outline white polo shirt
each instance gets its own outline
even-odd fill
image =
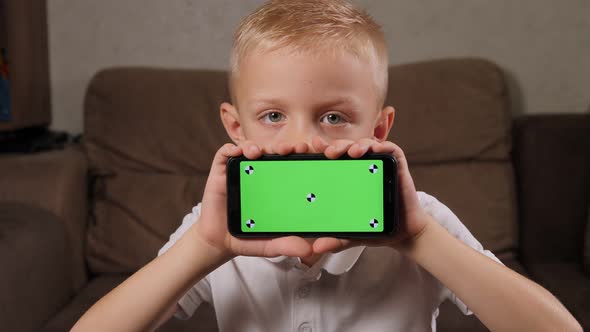
[[[326,254],[310,268],[301,263],[300,259],[288,257],[266,258],[241,256],[233,259],[218,268],[192,287],[178,302],[181,309],[174,316],[181,319],[188,319],[203,301],[210,303],[214,306],[220,331],[292,331],[305,332],[340,331],[435,331],[439,305],[446,299],[452,300],[466,316],[473,313],[451,292],[428,272],[411,260],[390,248],[361,246],[348,249],[336,254]],[[484,249],[450,209],[433,197],[423,192],[417,192],[421,206],[454,236],[473,248],[499,262],[491,252]],[[160,255],[170,248],[200,217],[200,202],[183,220],[182,224],[158,253]]]

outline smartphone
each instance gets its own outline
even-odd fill
[[[243,156],[229,159],[227,163],[227,188],[228,230],[234,237],[274,237],[292,235],[307,237],[321,237],[325,236],[345,238],[390,237],[398,228],[398,194],[397,161],[392,155],[369,153],[360,158],[351,158],[346,155],[338,159],[328,159],[322,154],[264,155],[256,160],[250,160]]]

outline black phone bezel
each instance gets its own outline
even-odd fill
[[[378,153],[368,153],[359,158],[355,158],[345,155],[334,160],[371,159],[376,159],[383,160],[383,180],[384,228],[383,232],[258,232],[254,233],[241,231],[241,220],[240,173],[241,171],[239,165],[241,161],[251,160],[244,156],[236,157],[230,157],[227,162],[227,224],[228,230],[234,237],[245,238],[263,238],[287,236],[293,235],[304,237],[327,237],[350,238],[380,238],[392,236],[399,229],[399,220],[398,213],[399,209],[398,178],[398,170],[397,161],[394,156],[388,154]],[[258,161],[290,161],[295,160],[299,161],[304,160],[330,160],[323,154],[292,154],[284,156],[276,155],[264,155],[257,159],[252,159]]]

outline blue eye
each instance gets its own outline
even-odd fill
[[[281,121],[283,118],[283,114],[282,114],[278,112],[272,112],[268,113],[263,117],[267,118],[270,122],[274,122],[275,123]]]
[[[332,125],[338,124],[342,121],[342,117],[340,115],[333,113],[332,113],[325,116],[324,119],[326,119],[329,124],[334,124]]]

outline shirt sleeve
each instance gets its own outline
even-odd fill
[[[423,209],[428,213],[441,225],[446,228],[449,233],[469,246],[499,263],[503,265],[503,264],[490,250],[485,250],[481,244],[471,233],[467,228],[449,208],[434,197],[423,192],[418,192],[418,198]],[[457,296],[442,284],[442,289],[441,300],[448,299],[456,305],[464,315],[472,315],[473,313]]]
[[[209,280],[209,276],[206,276],[187,291],[187,292],[178,302],[180,309],[173,315],[177,318],[185,320],[191,317],[202,302],[206,302],[211,303],[211,289]],[[197,222],[200,216],[201,202],[197,206],[193,207],[192,212],[188,214],[184,217],[180,226],[170,237],[169,241],[159,250],[158,255],[159,256],[163,254],[175,244],[184,234],[187,230]]]

